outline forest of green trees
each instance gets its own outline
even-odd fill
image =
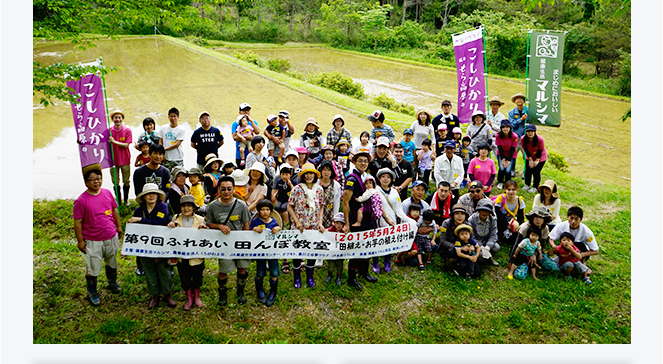
[[[56,39],[63,37],[80,41],[81,32],[107,35],[160,33],[180,37],[190,37],[195,41],[217,40],[243,42],[285,43],[290,41],[299,42],[323,43],[336,47],[455,67],[451,34],[484,24],[486,31],[486,45],[489,56],[488,73],[524,78],[527,35],[527,29],[544,29],[568,31],[566,39],[564,75],[574,78],[576,87],[582,88],[582,82],[602,82],[606,85],[600,92],[630,97],[631,89],[630,55],[631,51],[631,17],[629,0],[570,0],[564,1],[510,0],[295,0],[139,0],[130,2],[113,0],[84,1],[80,0],[56,1],[34,0],[34,37]]]

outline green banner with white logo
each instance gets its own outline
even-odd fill
[[[528,123],[549,126],[559,127],[561,123],[561,92],[564,44],[565,36],[564,32],[530,31],[530,44],[528,57],[530,57],[528,79],[529,79],[528,96],[529,104]]]

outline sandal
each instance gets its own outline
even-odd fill
[[[591,284],[593,283],[589,277],[585,277],[584,279],[583,277],[583,282],[587,284]]]
[[[290,272],[290,265],[288,261],[289,260],[284,260],[286,261],[283,261],[281,268],[282,273],[287,274],[291,273]]]

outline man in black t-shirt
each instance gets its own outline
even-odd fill
[[[364,210],[360,227],[351,227],[357,220],[357,211],[364,205],[356,200],[365,192],[365,187],[362,178],[365,174],[370,160],[370,156],[367,152],[361,151],[354,155],[353,160],[355,167],[348,176],[346,180],[342,203],[345,214],[345,223],[342,233],[364,231],[372,229],[372,224],[373,216]],[[348,284],[357,289],[363,288],[356,279],[358,273],[362,277],[368,282],[375,283],[378,279],[368,274],[369,259],[349,259]]]
[[[403,158],[404,156],[404,150],[402,144],[395,144],[393,153],[397,161],[402,173],[399,177],[394,180],[393,186],[399,193],[401,201],[403,201],[408,198],[407,194],[408,188],[414,179],[414,173],[413,168],[411,163]]]
[[[209,112],[204,111],[199,114],[199,121],[202,126],[194,131],[191,138],[191,147],[197,150],[197,161],[198,167],[201,171],[204,170],[205,158],[208,154],[212,153],[218,156],[218,150],[224,143],[223,136],[217,128],[211,126],[211,122]]]
[[[433,126],[434,130],[437,130],[439,125],[444,122],[447,126],[447,129],[450,133],[454,127],[460,127],[460,123],[459,118],[455,115],[451,113],[451,109],[452,105],[450,100],[444,100],[441,104],[442,114],[437,115],[432,121]]]

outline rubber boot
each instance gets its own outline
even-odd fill
[[[129,197],[130,185],[123,185],[123,195],[125,206],[130,206],[129,199]]]
[[[368,259],[364,260],[360,263],[359,271],[359,275],[364,278],[367,282],[374,283],[378,282],[378,278],[370,275],[368,271],[369,260]]]
[[[168,295],[164,295],[164,297],[163,298],[167,305],[168,306],[172,308],[176,307],[177,304],[171,296],[169,293]]]
[[[122,198],[120,190],[120,186],[118,185],[114,185],[114,189],[117,200],[119,205],[123,204],[122,203]]]
[[[273,280],[269,280],[270,286],[270,291],[266,299],[265,304],[268,307],[272,306],[274,303],[277,296],[278,286],[278,280],[274,281]]]
[[[314,267],[306,267],[307,283],[308,287],[312,288],[316,286],[316,284],[314,278]]]
[[[116,268],[112,268],[109,266],[105,266],[105,269],[108,282],[108,286],[110,290],[113,294],[119,294],[120,292],[120,288],[118,284],[117,283],[117,270]]]
[[[347,281],[348,285],[354,288],[359,289],[363,289],[363,288],[359,283],[356,277],[357,277],[357,270],[353,269],[349,269],[348,272],[348,279]]]
[[[97,277],[95,276],[86,276],[86,281],[88,297],[90,301],[93,306],[99,306],[100,304],[100,299],[98,295],[97,288]]]
[[[244,293],[247,277],[248,279],[248,272],[246,272],[242,274],[238,272],[237,277],[237,299],[239,304],[244,304],[248,301]]]
[[[191,289],[185,291],[186,295],[186,301],[183,307],[184,310],[189,310],[192,308],[193,304],[193,294]]]
[[[342,285],[342,283],[341,274],[337,274],[335,281],[335,284],[338,286]]]
[[[227,285],[226,287],[227,281],[227,276],[225,279],[221,279],[217,278],[218,286],[219,299],[218,304],[221,306],[226,306],[227,304]]]
[[[266,300],[266,297],[265,292],[263,286],[264,282],[262,277],[255,276],[255,284],[257,295],[258,300],[259,302],[264,304]]]
[[[200,298],[200,288],[197,288],[193,290],[194,298],[194,303],[196,307],[202,307],[203,305],[203,303],[201,299]]]
[[[373,257],[372,260],[372,269],[374,272],[379,274],[380,272],[379,262],[379,258],[377,257]]]
[[[298,288],[297,289],[301,288],[301,268],[297,267],[293,269],[293,282],[294,288]]]
[[[160,298],[160,296],[158,295],[153,295],[149,303],[148,304],[148,308],[151,309],[155,307],[159,304]]]
[[[333,278],[333,273],[330,271],[327,276],[324,281],[326,283],[330,283]]]
[[[386,273],[390,273],[392,269],[391,268],[391,254],[387,254],[389,255],[384,256],[384,269]]]

